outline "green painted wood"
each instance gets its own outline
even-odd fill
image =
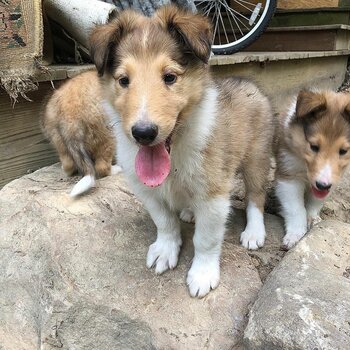
[[[307,26],[337,24],[350,24],[350,11],[325,11],[323,12],[319,11],[315,12],[311,11],[309,12],[284,12],[276,13],[272,19],[269,25],[271,27],[280,27],[303,26]]]
[[[350,0],[339,0],[339,4],[338,6],[342,8],[350,8]]]

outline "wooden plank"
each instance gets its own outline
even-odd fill
[[[339,3],[339,0],[278,0],[277,5],[279,9],[303,9],[322,8],[327,8],[338,7]]]
[[[336,24],[350,24],[350,11],[340,11],[336,10],[334,11],[319,11],[279,12],[276,13],[269,24],[269,27],[279,27],[304,26]]]
[[[337,49],[347,49],[347,47],[342,47],[336,44],[337,38],[336,30],[329,31],[309,31],[287,32],[266,32],[257,40],[245,49],[245,51],[324,51],[328,51]]]
[[[39,116],[44,97],[52,90],[50,83],[43,83],[39,85],[39,90],[28,95],[34,102],[30,102],[22,99],[13,107],[7,94],[2,89],[0,92],[0,182],[0,188],[10,181],[25,174],[54,163],[58,160],[56,153],[42,135],[39,125]]]

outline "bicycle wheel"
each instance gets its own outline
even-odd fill
[[[197,10],[210,18],[213,26],[213,40],[212,51],[216,54],[231,54],[244,48],[253,42],[263,33],[267,26],[275,11],[277,0],[243,0],[194,0]]]

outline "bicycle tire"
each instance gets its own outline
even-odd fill
[[[257,24],[253,27],[254,28],[247,33],[249,34],[240,38],[238,42],[236,41],[222,45],[214,44],[212,46],[212,53],[220,55],[232,54],[237,52],[245,48],[258,39],[265,30],[274,14],[277,6],[277,0],[269,0],[268,6],[265,13],[263,18],[259,20]]]

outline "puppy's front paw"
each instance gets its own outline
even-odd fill
[[[284,236],[283,241],[283,245],[288,249],[290,249],[295,246],[300,239],[306,234],[304,233],[288,233]]]
[[[162,239],[158,238],[151,246],[150,244],[149,250],[147,256],[147,267],[150,268],[155,267],[155,271],[158,275],[169,269],[172,269],[176,267],[178,261],[178,257],[182,241],[180,240]]]
[[[246,229],[246,230],[242,232],[240,237],[240,241],[243,247],[244,247],[251,250],[255,250],[259,248],[263,247],[265,239],[265,233],[264,231],[260,232],[257,230],[252,230]]]
[[[309,231],[314,225],[315,225],[322,221],[321,217],[318,215],[312,216],[308,215],[308,219],[307,226]]]
[[[193,297],[197,297],[201,298],[208,294],[211,289],[214,289],[218,286],[220,278],[220,266],[218,258],[200,259],[195,257],[192,264],[187,276],[187,284],[189,288],[190,295]]]
[[[180,219],[185,222],[190,223],[195,223],[195,219],[193,211],[189,208],[185,208],[181,211],[180,215]]]

